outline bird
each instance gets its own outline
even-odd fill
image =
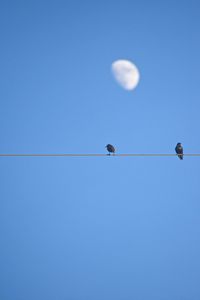
[[[178,156],[182,161],[183,159],[183,148],[181,143],[177,143],[176,148],[175,146],[175,150]]]
[[[106,150],[110,153],[108,154],[109,156],[111,152],[112,153],[114,154],[115,153],[115,149],[113,145],[109,144],[108,144],[104,147],[108,149]]]

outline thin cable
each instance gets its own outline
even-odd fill
[[[162,157],[179,156],[176,154],[164,154],[146,153],[148,154],[143,153],[139,154],[136,153],[122,154],[81,154],[70,153],[64,154],[42,154],[25,154],[21,153],[19,154],[13,153],[15,154],[10,154],[6,153],[8,154],[0,154],[0,157],[105,157],[109,156],[122,157]],[[199,156],[200,158],[200,153],[196,153],[198,154],[184,154],[184,156],[191,156],[195,157]]]

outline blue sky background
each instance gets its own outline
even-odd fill
[[[0,34],[1,38],[0,59],[0,153],[104,153],[107,142],[115,145],[118,153],[173,153],[176,142],[182,142],[186,153],[200,153],[199,127],[200,91],[199,83],[200,53],[199,31],[200,27],[200,5],[197,1],[24,1],[0,1]],[[182,162],[176,157],[124,157],[52,158],[42,157],[17,158],[0,158],[0,299],[5,300],[112,300],[170,300],[200,300],[200,237],[200,199],[199,176],[200,158],[186,156]],[[120,58],[131,59],[140,70],[141,80],[138,87],[132,92],[125,91],[114,81],[110,69],[112,61]]]

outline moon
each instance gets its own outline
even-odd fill
[[[138,69],[135,65],[135,64],[128,60],[121,59],[113,62],[111,67],[114,77],[119,84],[126,90],[130,91],[135,89],[139,82],[140,78],[139,70]]]

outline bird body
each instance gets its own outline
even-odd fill
[[[182,161],[183,159],[183,148],[181,144],[182,143],[177,143],[176,148],[175,146],[175,150],[178,156]]]
[[[106,145],[107,151],[109,152],[109,156],[111,152],[112,153],[114,154],[115,153],[115,149],[113,145],[109,144]]]

